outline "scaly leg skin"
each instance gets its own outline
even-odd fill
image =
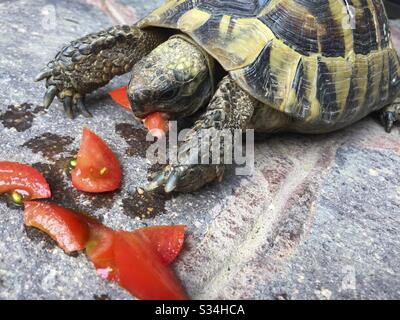
[[[81,113],[85,116],[91,116],[84,104],[85,95],[105,85],[115,76],[130,72],[134,64],[165,40],[161,34],[153,31],[145,31],[133,26],[116,26],[107,30],[88,35],[71,43],[63,48],[56,56],[37,76],[35,80],[38,81],[46,79],[46,86],[47,90],[44,97],[44,106],[49,107],[56,95],[63,103],[65,112],[72,119],[75,112]]]
[[[393,126],[396,122],[400,120],[400,98],[397,98],[391,105],[387,106],[380,111],[380,120],[382,124],[385,128],[386,132],[390,133]]]
[[[205,145],[198,141],[198,137],[208,133],[214,137],[223,130],[233,131],[235,129],[246,129],[250,121],[258,101],[249,95],[244,91],[227,75],[221,82],[218,89],[205,112],[196,123],[179,147],[178,152],[178,164],[172,164],[168,165],[154,177],[152,181],[146,186],[146,190],[151,191],[163,186],[166,193],[174,191],[185,192],[190,192],[198,190],[206,184],[218,179],[222,179],[225,167],[223,163],[225,147],[223,143],[217,143],[218,150],[221,161],[217,164],[212,164],[212,144],[206,144],[208,149],[206,156],[210,164],[191,164],[190,157],[192,148],[200,148]]]

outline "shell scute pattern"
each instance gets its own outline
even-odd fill
[[[213,0],[202,0],[198,1],[197,8],[213,13],[217,15],[226,15],[242,17],[256,17],[264,8],[271,0],[238,0],[234,1],[230,0],[221,0],[217,1]]]
[[[217,60],[242,88],[269,107],[285,113],[304,124],[317,130],[343,127],[390,103],[400,93],[400,65],[398,56],[391,43],[390,32],[386,13],[381,0],[235,0],[171,0],[155,11],[142,21],[142,26],[158,26],[180,30],[190,36]]]

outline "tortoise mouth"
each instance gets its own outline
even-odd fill
[[[157,112],[159,112],[165,120],[169,121],[170,120],[174,120],[174,119],[173,115],[169,112],[168,113],[164,111],[154,109],[151,111],[144,112],[140,111],[134,112],[135,117],[137,118],[141,121],[145,120],[147,117]]]
[[[198,108],[195,108],[195,109],[190,106],[184,109],[175,109],[168,107],[157,107],[153,105],[149,105],[139,109],[133,106],[132,109],[133,112],[135,117],[141,120],[145,119],[148,116],[157,112],[161,113],[164,119],[169,121],[178,120],[186,117],[191,115],[196,112]]]

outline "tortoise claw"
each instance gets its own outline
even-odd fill
[[[81,114],[85,117],[89,118],[93,115],[89,112],[84,103],[84,98],[79,95],[79,96],[72,97],[68,95],[64,97],[63,102],[64,110],[66,114],[69,118],[74,119],[75,114]],[[43,102],[44,107],[47,108],[51,105],[55,97],[59,92],[55,85],[50,85],[45,94]],[[61,96],[64,95],[62,91]]]
[[[70,119],[74,119],[73,108],[73,106],[72,97],[68,96],[66,96],[63,101],[64,110],[66,114]]]
[[[382,113],[380,118],[381,122],[384,127],[386,132],[389,133],[390,133],[393,127],[395,122],[397,119],[396,114],[393,112],[388,112],[388,111]]]
[[[169,176],[169,177],[164,189],[165,191],[165,193],[169,193],[176,189],[179,179],[179,175],[176,171]]]
[[[393,129],[394,122],[392,121],[388,121],[388,122],[385,127],[385,130],[387,133],[391,133],[392,127]]]
[[[89,112],[84,103],[84,100],[82,99],[78,99],[76,104],[77,108],[77,112],[82,114],[84,117],[89,118],[93,117],[91,113]]]
[[[192,192],[197,190],[206,184],[218,179],[222,178],[224,170],[224,166],[210,165],[168,165],[160,172],[143,188],[145,191],[150,192],[163,187],[164,192],[168,194],[172,192]]]
[[[155,176],[152,181],[151,181],[143,188],[147,191],[152,191],[157,189],[161,186],[162,186],[166,178],[166,176],[167,172],[164,170]]]
[[[45,79],[51,76],[52,74],[52,70],[48,68],[43,69],[35,78],[36,83],[37,82]]]
[[[44,107],[47,108],[50,106],[58,92],[58,90],[56,86],[49,86],[45,94],[43,102]]]

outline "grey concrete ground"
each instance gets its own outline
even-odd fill
[[[388,135],[371,116],[344,131],[322,136],[276,135],[258,143],[256,147],[256,169],[253,176],[237,177],[230,170],[222,184],[210,186],[195,194],[139,197],[134,189],[146,181],[146,174],[153,169],[143,157],[147,143],[143,142],[145,131],[128,112],[116,106],[106,95],[107,90],[128,82],[128,76],[121,77],[90,97],[88,104],[94,115],[90,120],[80,117],[74,121],[67,120],[58,101],[47,111],[41,107],[43,84],[33,83],[34,76],[63,44],[81,35],[118,23],[132,23],[162,1],[118,0],[36,0],[2,0],[0,7],[0,159],[30,163],[41,170],[52,185],[55,201],[71,208],[88,211],[111,227],[129,230],[148,225],[183,223],[188,226],[186,247],[174,267],[193,298],[320,299],[400,299],[400,131],[398,126]],[[3,197],[0,203],[0,299],[131,299],[130,295],[116,285],[99,279],[83,254],[67,256],[41,233],[23,226],[21,210],[10,207]],[[125,175],[122,190],[112,195],[90,196],[74,191],[64,170],[66,160],[77,151],[83,126],[91,128],[107,140],[121,160]],[[398,46],[400,37],[399,23],[393,22],[393,32]],[[155,208],[153,216],[139,220],[149,207]],[[57,19],[51,20],[53,9]]]

